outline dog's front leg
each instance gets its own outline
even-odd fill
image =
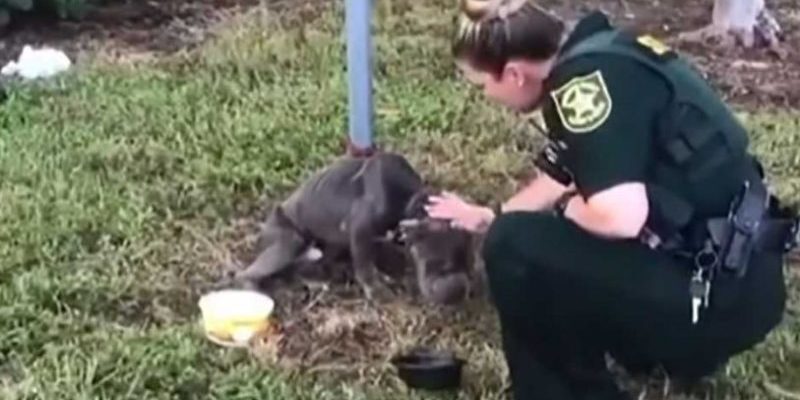
[[[375,214],[371,206],[363,203],[354,205],[351,215],[350,243],[355,280],[362,288],[368,300],[381,302],[390,298],[391,292],[379,277],[377,268],[375,264],[376,256],[376,250],[374,242],[377,232],[375,225]]]

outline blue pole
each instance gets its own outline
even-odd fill
[[[349,139],[351,151],[356,152],[369,152],[373,147],[373,105],[371,79],[371,45],[370,40],[371,0],[346,0],[345,12],[347,40],[348,101],[349,109]]]

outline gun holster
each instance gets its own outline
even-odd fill
[[[727,218],[717,218],[707,221],[707,227],[711,243],[716,251],[718,265],[714,266],[717,272],[731,274],[738,278],[745,275],[752,256],[755,252],[764,251],[787,252],[796,245],[796,240],[798,221],[796,216],[788,217],[773,217],[770,213],[773,209],[776,201],[768,192],[766,186],[760,177],[750,177],[746,182],[742,191],[733,202]]]
[[[731,273],[738,277],[742,277],[745,273],[755,246],[760,227],[769,206],[769,196],[765,185],[759,180],[754,179],[746,181],[741,194],[733,203],[727,221],[728,228],[719,245],[719,259],[721,272]]]

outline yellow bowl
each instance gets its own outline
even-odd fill
[[[218,344],[228,346],[245,346],[254,335],[265,331],[269,326],[269,319],[274,309],[274,300],[268,296],[254,291],[229,289],[210,293],[202,296],[198,303],[202,316],[204,329],[208,338]]]

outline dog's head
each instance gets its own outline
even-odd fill
[[[469,232],[451,227],[448,221],[430,218],[424,209],[431,191],[422,191],[413,197],[405,211],[405,217],[400,223],[401,240],[405,244],[415,269],[419,290],[426,299],[440,303],[452,303],[463,299],[469,291],[468,278],[472,260],[472,237]]]

